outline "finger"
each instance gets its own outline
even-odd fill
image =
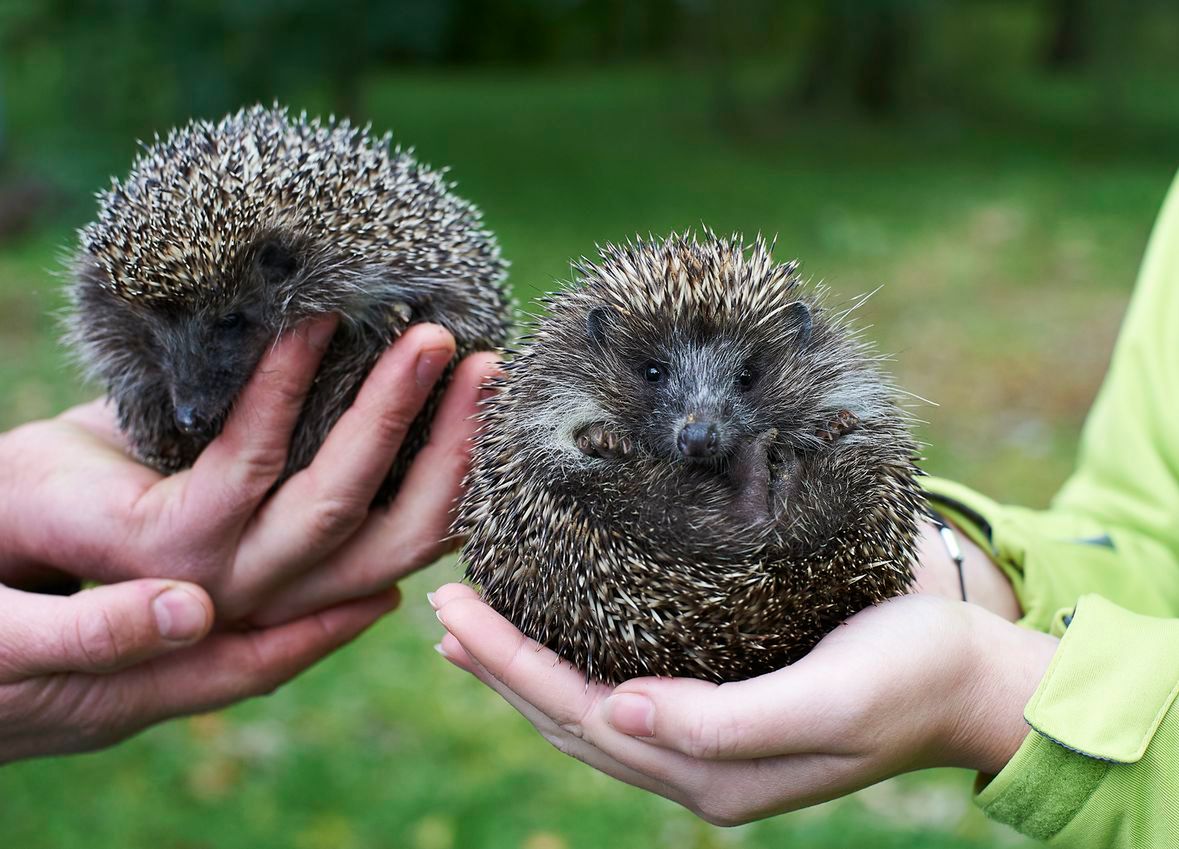
[[[424,324],[413,326],[379,358],[354,401],[331,430],[310,466],[295,474],[265,504],[247,532],[237,559],[241,594],[256,598],[325,559],[365,521],[372,501],[396,457],[407,432],[454,354],[454,338],[441,326]],[[322,607],[340,600],[335,597],[315,606]],[[369,595],[378,588],[356,594]]]
[[[329,315],[315,318],[279,338],[262,359],[235,404],[220,434],[204,449],[191,470],[162,481],[158,498],[173,500],[175,487],[183,487],[183,505],[188,516],[204,521],[209,532],[235,538],[284,470],[291,436],[319,364],[337,324],[337,316]]]
[[[451,663],[469,673],[494,690],[535,727],[540,734],[559,751],[574,758],[616,779],[684,804],[684,800],[678,790],[665,782],[637,771],[597,748],[573,730],[560,727],[552,718],[514,692],[471,657],[453,635],[446,633],[439,645],[439,653]]]
[[[747,681],[721,685],[690,679],[644,678],[623,683],[602,703],[600,721],[617,735],[605,734],[597,740],[615,754],[613,736],[624,735],[699,759],[716,760],[741,759],[829,749],[826,731],[839,708],[839,700],[831,698],[831,687],[816,687],[805,660],[792,667]],[[536,646],[480,600],[468,586],[448,585],[434,594],[441,621],[476,660],[529,702],[540,706],[559,723],[587,724],[590,720],[580,713],[586,708],[573,684],[585,677],[565,664],[547,673],[538,663]]]
[[[732,824],[831,798],[847,788],[846,756],[807,753],[754,760],[757,770],[743,760],[703,760],[676,749],[652,744],[650,739],[622,733],[609,724],[606,705],[612,691],[601,685],[586,685],[582,675],[563,663],[555,667],[556,655],[527,639],[464,588],[452,584],[434,593],[440,619],[465,652],[459,661],[527,716],[556,746],[610,774],[678,801],[713,823]],[[648,681],[644,679],[617,687],[614,693]],[[788,709],[781,719],[788,724],[796,718]],[[879,779],[879,775],[861,780],[856,787]],[[451,644],[445,637],[441,647],[445,652]],[[822,712],[822,704],[812,706],[812,712]]]
[[[437,615],[444,627],[462,645],[469,657],[521,698],[541,709],[557,726],[581,730],[586,718],[593,714],[597,701],[610,691],[601,684],[588,684],[584,674],[559,658],[554,652],[527,638],[491,608],[478,599],[471,588],[451,583],[439,589],[432,598],[438,604]]]
[[[382,518],[387,532],[391,527],[423,529],[417,537],[426,546],[414,556],[421,566],[454,549],[449,533],[464,479],[469,469],[473,442],[479,427],[477,416],[486,385],[499,370],[500,364],[497,356],[489,351],[470,355],[460,364],[432,424],[430,439],[415,459],[390,508]],[[373,532],[374,542],[381,542],[383,551],[392,552],[403,550],[376,527]]]
[[[141,727],[169,718],[218,709],[248,698],[269,693],[352,640],[397,606],[401,597],[395,589],[379,595],[341,605],[280,626],[248,632],[214,634],[187,651],[122,673],[113,680],[119,685],[114,698],[129,706],[124,711]]]
[[[194,585],[158,580],[139,580],[94,588],[66,597],[44,596],[0,588],[0,683],[63,672],[109,673],[192,644],[207,633],[213,620],[212,604],[204,590]]]
[[[432,423],[429,441],[417,455],[390,507],[372,511],[364,524],[325,564],[278,591],[251,619],[261,624],[285,621],[324,605],[377,592],[437,559],[451,547],[447,539],[456,501],[469,465],[470,443],[478,425],[475,419],[482,385],[496,369],[496,357],[491,353],[470,355],[458,365]]]
[[[603,705],[603,715],[613,730],[702,760],[735,760],[820,752],[835,754],[854,751],[850,738],[833,736],[833,730],[855,726],[854,707],[847,704],[850,692],[859,692],[824,667],[821,650],[789,667],[748,680],[717,685],[687,678],[641,678],[622,683]]]

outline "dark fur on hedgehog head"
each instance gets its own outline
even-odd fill
[[[456,337],[458,355],[503,344],[509,322],[509,304],[503,288],[504,266],[494,239],[482,226],[478,209],[454,194],[443,173],[419,164],[413,157],[347,123],[290,118],[284,109],[253,107],[213,123],[193,122],[143,150],[127,178],[100,195],[99,219],[82,230],[71,289],[70,339],[86,369],[105,384],[139,457],[167,473],[189,465],[223,425],[235,399],[269,345],[281,333],[314,314],[337,313],[342,318],[295,436],[287,473],[306,464],[383,349],[413,321],[441,322]],[[410,433],[403,461],[425,437],[425,418]]]

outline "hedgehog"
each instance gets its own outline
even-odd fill
[[[615,684],[638,675],[683,676],[719,682],[747,679],[791,664],[852,613],[907,590],[912,581],[917,535],[925,511],[910,417],[870,347],[850,325],[847,313],[825,306],[826,288],[801,281],[798,262],[774,263],[771,244],[705,233],[600,247],[599,260],[573,263],[574,281],[540,301],[544,311],[502,368],[481,414],[482,424],[454,530],[464,537],[465,574],[489,604],[529,636],[583,671],[589,680]]]
[[[143,148],[126,178],[99,194],[99,218],[81,230],[68,292],[67,337],[90,376],[104,383],[134,454],[165,475],[189,466],[221,429],[237,396],[265,351],[281,333],[309,316],[336,312],[341,318],[296,426],[282,480],[308,464],[382,352],[411,322],[441,323],[456,339],[455,361],[474,350],[491,350],[506,342],[511,310],[504,286],[506,268],[493,235],[483,227],[479,209],[455,194],[443,171],[420,164],[410,153],[344,121],[295,118],[279,106],[246,108],[215,123],[196,120]],[[407,434],[376,501],[388,501],[423,441],[453,361]]]

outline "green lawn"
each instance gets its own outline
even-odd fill
[[[595,242],[698,226],[778,235],[778,256],[803,258],[806,271],[845,298],[880,288],[860,313],[906,389],[932,403],[914,402],[932,471],[967,481],[1001,498],[1042,505],[1067,472],[1080,423],[1099,383],[1150,225],[1175,168],[1174,154],[1129,135],[1101,144],[1072,112],[1046,130],[1023,122],[936,120],[870,125],[835,118],[765,121],[739,134],[723,131],[703,81],[653,71],[602,73],[408,75],[372,84],[365,99],[367,117],[434,164],[449,164],[462,192],[479,202],[504,245],[517,293],[525,301],[567,276],[569,257],[593,252]],[[109,753],[0,769],[0,845],[16,847],[371,847],[560,849],[564,847],[963,847],[1020,844],[1019,837],[984,820],[969,804],[970,775],[958,771],[907,776],[841,801],[735,830],[714,830],[671,804],[615,783],[556,753],[494,695],[452,668],[429,649],[441,632],[422,595],[458,572],[446,562],[407,583],[405,608],[357,643],[268,700],[157,729]],[[91,211],[84,194],[130,163],[130,140],[88,153],[76,204],[24,239],[0,247],[0,427],[52,413],[86,394],[54,339],[58,254]],[[69,147],[47,145],[46,170]]]

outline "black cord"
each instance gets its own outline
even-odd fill
[[[967,596],[964,575],[964,556],[958,542],[957,535],[951,526],[947,523],[943,517],[932,508],[927,506],[926,510],[929,518],[936,528],[949,556],[957,568],[962,601],[967,601]]]

